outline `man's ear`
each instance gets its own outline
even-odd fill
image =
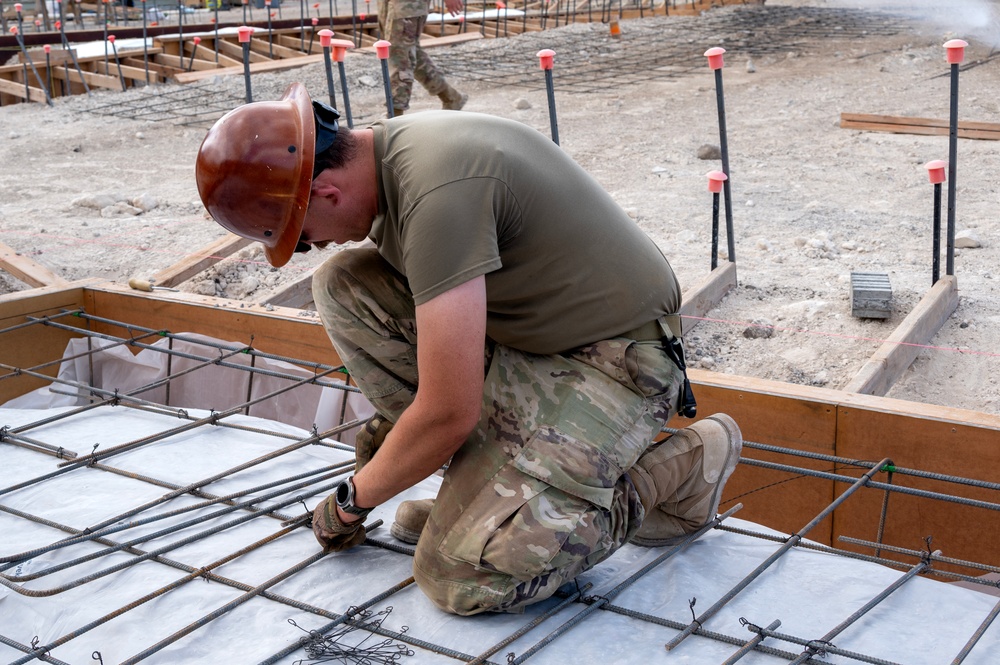
[[[340,196],[340,188],[336,185],[335,180],[330,170],[324,170],[312,181],[311,193],[312,197],[330,198],[331,196],[335,197],[333,202],[336,203]]]

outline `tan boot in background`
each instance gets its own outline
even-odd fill
[[[406,109],[399,108],[393,107],[393,117],[398,117],[404,115]]]
[[[416,545],[434,504],[434,499],[422,499],[405,501],[401,503],[397,510],[394,523],[390,527],[391,535],[404,542],[412,545]]]
[[[716,517],[724,486],[737,465],[742,447],[742,434],[734,420],[726,414],[715,414],[679,431],[668,439],[648,450],[628,472],[647,514],[631,542],[640,546],[653,547],[673,545]]]
[[[356,473],[360,471],[364,465],[370,462],[392,428],[393,423],[380,414],[376,413],[362,426],[355,439]]]
[[[442,102],[442,108],[446,110],[461,110],[465,105],[468,100],[468,95],[458,91],[449,85],[446,90],[438,95]]]

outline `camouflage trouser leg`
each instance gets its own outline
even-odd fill
[[[391,6],[382,33],[388,35],[386,39],[391,43],[388,64],[390,75],[390,88],[393,99],[393,106],[398,109],[408,109],[414,80],[418,81],[431,95],[437,95],[447,90],[447,82],[444,76],[424,50],[420,47],[419,39],[426,22],[426,16],[400,17],[393,16]]]
[[[451,461],[415,554],[414,575],[420,587],[441,609],[459,614],[518,609],[551,596],[562,584],[608,557],[634,534],[645,515],[637,493],[626,474],[676,408],[681,375],[657,343],[615,338],[582,347],[569,354],[540,356],[497,345],[492,355],[484,387],[481,421]],[[314,277],[314,299],[335,346],[360,386],[381,412],[394,420],[411,400],[416,383],[414,309],[404,282],[373,250],[343,250],[328,261]]]
[[[372,248],[340,250],[317,270],[313,279],[313,298],[331,341],[354,380],[379,412],[394,423],[404,409],[412,403],[417,383],[415,309],[405,278],[399,274]]]

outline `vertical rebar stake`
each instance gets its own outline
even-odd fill
[[[932,286],[937,282],[940,276],[940,244],[941,222],[941,183],[946,180],[945,171],[946,163],[942,160],[933,160],[925,165],[930,181],[934,186],[933,207],[932,248]]]
[[[72,61],[87,95],[89,97],[91,93],[89,86],[84,76],[81,68],[75,54],[75,51],[71,48],[63,27],[63,29],[60,35],[63,47],[69,54]],[[69,84],[69,80],[67,76],[67,85]]]
[[[108,40],[111,45],[122,88],[123,93],[127,89],[125,79],[122,70],[120,60],[117,53],[117,49],[115,43],[116,38],[113,34],[108,36]]]
[[[267,14],[268,40],[269,52],[269,58],[273,59],[273,44],[272,21],[270,7],[271,9],[271,0],[264,0],[265,9]]]
[[[312,30],[310,35],[310,39],[309,48],[307,53],[312,54],[315,37],[317,33],[317,28],[319,21],[319,17],[312,17],[311,21],[312,25]]]
[[[353,128],[353,121],[349,99],[348,86],[344,61],[347,49],[355,47],[352,41],[346,40],[332,40],[331,45],[333,52],[333,59],[337,61],[344,105],[344,110],[349,128]]]
[[[707,174],[709,191],[713,194],[712,225],[711,246],[711,270],[715,270],[718,266],[718,247],[719,225],[719,209],[720,193],[728,177],[723,171],[712,171]]]
[[[219,5],[222,0],[214,0],[214,16],[212,20],[214,35],[213,41],[214,47],[214,55],[215,61],[217,64],[219,60],[218,15]]]
[[[705,52],[710,68],[714,70],[716,87],[722,170],[727,176],[723,189],[726,218],[727,246],[728,260],[735,263],[735,244],[733,228],[731,187],[729,161],[722,74],[725,49],[718,47],[713,47]]]
[[[179,47],[179,65],[181,69],[184,69],[184,50],[183,27],[183,0],[178,0],[178,25]]]
[[[331,55],[331,44],[333,33],[331,30],[325,29],[319,33],[324,56],[325,70],[330,104],[333,108],[337,107],[333,77],[333,71]]]
[[[202,39],[196,35],[193,39],[193,44],[194,44],[192,52],[187,69],[188,72],[192,71],[195,60],[195,56],[197,52],[197,49]]]
[[[950,106],[948,178],[946,273],[948,275],[954,275],[954,249],[956,218],[956,179],[959,72],[960,65],[964,59],[964,49],[968,44],[962,39],[952,39],[945,43],[947,59],[951,66],[951,83]]]
[[[555,52],[551,49],[542,49],[536,54],[540,62],[540,68],[544,70],[545,74],[551,134],[552,139],[555,144],[559,146],[558,126],[557,122],[552,71]]]
[[[244,73],[246,96],[246,103],[253,103],[251,87],[250,66],[250,42],[254,29],[248,26],[242,26],[238,28],[238,37],[243,49]]]
[[[374,44],[381,66],[387,112],[387,117],[391,118],[394,117],[394,111],[392,95],[387,61],[391,44],[389,41],[383,39],[378,41]]]
[[[150,82],[148,48],[148,19],[146,7],[147,0],[140,0],[141,2],[143,22],[143,55],[146,85],[150,85]]]
[[[46,102],[49,106],[54,106],[47,88],[36,68],[27,50],[20,31],[16,26],[11,26],[10,30],[14,35],[25,59],[25,67],[24,72],[26,97],[24,103],[30,103],[30,87],[27,75],[27,68],[29,65],[35,78],[44,94]]]

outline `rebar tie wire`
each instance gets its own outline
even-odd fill
[[[854,484],[838,497],[805,526],[792,536],[774,553],[721,598],[710,608],[697,617],[675,638],[665,645],[668,652],[674,649],[685,639],[700,628],[709,619],[751,583],[761,574],[789,550],[802,540],[806,534],[810,531],[860,488],[869,485],[873,476],[887,465],[892,465],[891,458],[884,458],[854,482]]]
[[[94,537],[120,530],[116,528],[109,530],[104,529],[151,508],[161,505],[172,499],[199,489],[214,482],[312,444],[319,440],[358,425],[361,421],[351,421],[320,434],[316,434],[208,477],[178,488],[160,497],[89,527],[84,531]],[[0,556],[0,563],[18,562],[81,541],[72,538],[63,540],[47,547],[14,555]],[[253,502],[262,501],[262,497]],[[350,466],[354,463],[349,463],[345,466]]]

